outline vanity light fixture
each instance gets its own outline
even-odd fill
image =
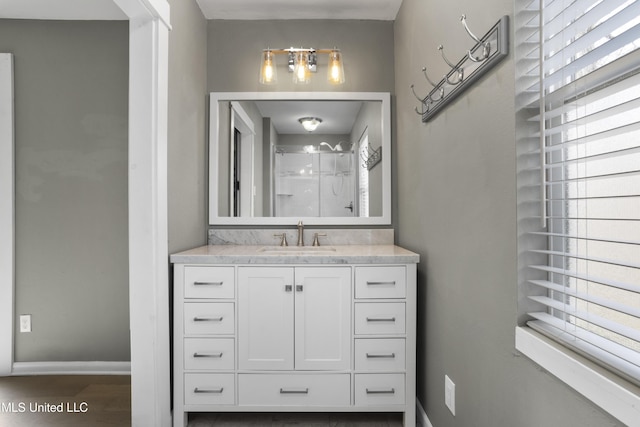
[[[317,117],[303,117],[299,119],[298,120],[306,131],[308,132],[312,132],[322,123],[322,119]]]
[[[338,48],[328,49],[300,48],[291,48],[282,49],[274,49],[268,48],[263,50],[261,58],[260,76],[259,81],[263,84],[273,84],[277,82],[277,77],[275,55],[280,54],[287,54],[288,60],[288,68],[289,72],[293,73],[293,83],[306,84],[310,82],[311,74],[317,72],[317,58],[318,54],[327,54],[329,58],[327,78],[330,84],[342,84],[345,80],[342,54]]]

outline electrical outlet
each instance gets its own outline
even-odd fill
[[[28,315],[20,315],[20,332],[30,332],[32,331],[31,320],[31,315],[26,314]]]
[[[450,411],[455,417],[455,385],[447,375],[445,375],[445,404]]]

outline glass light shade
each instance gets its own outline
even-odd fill
[[[304,51],[296,52],[296,60],[293,75],[293,83],[306,84],[310,82],[310,73],[308,61],[308,53]]]
[[[315,117],[303,117],[298,120],[306,131],[308,132],[312,132],[318,127],[321,122],[322,124],[322,119]]]
[[[333,84],[344,84],[345,80],[342,57],[340,51],[337,49],[333,49],[329,55],[328,76],[328,81]]]
[[[262,54],[262,58],[260,72],[260,77],[259,79],[260,83],[269,85],[277,82],[277,69],[274,55],[273,51],[269,50],[265,50]]]

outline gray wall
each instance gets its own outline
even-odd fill
[[[15,358],[16,362],[85,360],[126,361],[130,360],[128,284],[127,151],[128,104],[128,22],[77,22],[13,20],[0,20],[0,51],[13,53],[15,57],[16,230],[16,314],[32,314],[33,332],[15,335]]]
[[[241,21],[210,20],[208,24],[208,44],[207,49],[208,71],[207,91],[373,91],[392,92],[394,88],[393,61],[393,23],[384,21],[299,20]],[[319,70],[308,85],[295,85],[292,81],[292,75],[286,71],[284,58],[278,57],[278,82],[274,85],[262,85],[258,82],[261,51],[266,48],[286,48],[292,46],[323,48],[339,47],[343,54],[346,82],[342,85],[332,85],[327,82],[326,73],[327,55],[318,55]]]
[[[169,82],[168,137],[168,218],[169,254],[206,244],[206,227],[208,215],[207,196],[208,191],[206,134],[208,123],[206,104],[206,66],[207,24],[195,0],[170,0],[172,29],[169,33]]]
[[[425,95],[429,87],[420,70],[426,65],[431,76],[442,76],[447,70],[435,47],[442,43],[450,60],[457,62],[472,43],[459,22],[460,13],[466,13],[471,29],[482,35],[504,14],[513,15],[513,0],[443,2],[434,0],[405,0],[395,23],[395,41],[397,104],[396,136],[398,173],[398,243],[422,254],[419,269],[419,311],[418,394],[433,425],[438,427],[457,426],[491,427],[500,426],[608,426],[620,424],[514,350],[514,329],[516,325],[517,283],[516,180],[514,59],[513,53],[431,122],[423,125],[413,109],[418,104],[407,88],[413,83]],[[444,374],[449,375],[456,385],[456,417],[444,405]]]

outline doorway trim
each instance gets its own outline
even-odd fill
[[[171,426],[170,395],[168,243],[167,200],[168,52],[168,33],[170,29],[170,9],[167,0],[112,0],[129,17],[129,158],[128,162],[129,192],[129,286],[131,358],[131,398],[133,426],[149,425],[167,427]],[[10,304],[10,309],[1,311],[11,317],[7,325],[4,315],[0,318],[0,344],[4,350],[0,352],[0,376],[13,374],[14,286],[14,184],[15,175],[14,164],[13,119],[11,113],[10,136],[6,135],[7,114],[2,112],[0,107],[0,132],[0,174],[10,172],[11,180],[0,179],[0,246],[0,295],[4,304]],[[0,87],[0,94],[4,95],[6,88]],[[0,71],[6,74],[6,65]],[[5,240],[6,233],[12,238]],[[4,345],[8,338],[10,345]]]
[[[14,257],[15,241],[14,230],[15,219],[14,198],[14,146],[13,55],[9,53],[0,53],[0,326],[0,366],[0,376],[6,376],[11,374],[13,361],[14,301],[14,278],[15,270]]]

